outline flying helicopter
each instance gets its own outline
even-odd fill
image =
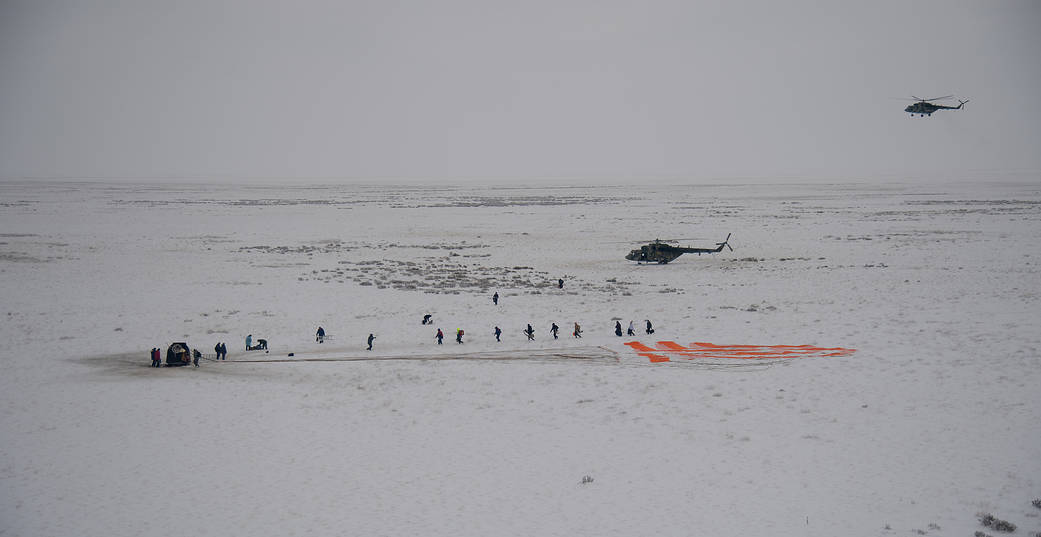
[[[665,241],[657,240],[642,246],[638,249],[633,250],[626,256],[626,260],[635,261],[639,264],[646,262],[655,262],[661,264],[666,264],[674,260],[684,253],[718,253],[725,247],[733,251],[728,242],[731,234],[728,234],[726,239],[722,242],[716,244],[717,248],[698,248],[674,246]]]
[[[932,102],[951,98],[953,95],[946,96],[928,99],[922,99],[912,95],[913,98],[916,102],[906,107],[904,111],[910,113],[912,117],[918,113],[920,117],[929,116],[939,110],[954,110],[961,109],[965,103],[970,102],[967,100],[959,100],[959,106],[948,106],[936,104]]]

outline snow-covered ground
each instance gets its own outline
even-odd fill
[[[1041,432],[1041,185],[1031,184],[795,184],[634,187],[221,186],[54,183],[0,183],[0,535],[50,536],[177,535],[596,535],[973,535],[982,511],[1015,523],[1023,536],[1041,529]],[[847,356],[759,360],[671,356],[670,362],[652,363],[624,342],[835,346],[857,351]],[[733,250],[641,267],[624,260],[627,251],[655,238],[684,238],[683,244],[711,246],[732,232]],[[207,353],[199,368],[149,368],[149,349],[183,340]],[[270,352],[243,350],[246,334],[269,340]],[[614,321],[637,323],[638,337],[615,337]],[[210,361],[217,341],[228,343],[228,361]],[[313,342],[318,325],[332,336],[324,345]],[[520,333],[528,322],[537,330],[534,343]],[[582,340],[569,336],[575,321],[586,331]],[[559,341],[547,334],[552,321],[562,327]],[[642,333],[645,318],[658,330],[652,337]],[[445,345],[434,343],[436,328],[445,330]],[[453,341],[457,327],[466,330],[462,346]],[[369,332],[376,335],[373,351],[364,350]]]

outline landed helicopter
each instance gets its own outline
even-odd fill
[[[928,99],[922,99],[912,95],[916,102],[906,107],[904,111],[910,113],[912,117],[917,113],[920,117],[929,116],[939,110],[954,110],[961,109],[965,103],[970,102],[967,100],[959,100],[959,106],[948,106],[936,104],[932,102],[951,98],[953,95],[946,96]]]
[[[733,251],[728,242],[731,234],[728,234],[726,239],[720,243],[716,243],[717,248],[698,248],[674,246],[665,242],[658,240],[642,246],[638,249],[633,250],[626,256],[626,260],[635,261],[639,264],[646,262],[653,262],[661,264],[666,264],[674,260],[684,253],[718,253],[725,247]]]

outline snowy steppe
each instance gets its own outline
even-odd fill
[[[334,535],[524,536],[589,535],[837,536],[997,534],[977,520],[985,512],[1018,525],[1017,536],[1041,531],[1041,434],[1041,182],[694,185],[649,187],[234,186],[0,182],[0,536]],[[635,340],[653,346],[659,341],[856,348],[848,356],[777,359],[688,358],[653,364],[623,344]],[[623,259],[627,251],[655,238],[686,238],[685,245],[711,246],[732,232],[733,253],[682,256],[671,264],[638,266]],[[149,368],[149,349],[183,340],[207,353],[199,368]],[[614,320],[654,321],[657,334],[620,339],[613,334]],[[270,341],[270,352],[243,350],[247,333]],[[228,361],[210,361],[217,341],[228,343]],[[322,346],[313,341],[319,324],[332,336]],[[537,331],[534,343],[520,333],[529,321]],[[581,341],[569,336],[576,320],[586,331]],[[562,327],[559,341],[547,334],[551,321]],[[456,327],[467,331],[463,346],[452,340]],[[438,326],[447,333],[444,346],[434,344]],[[434,327],[419,325],[423,313],[433,314]],[[496,324],[505,330],[501,344],[491,334]],[[371,353],[364,349],[369,332],[377,336]]]

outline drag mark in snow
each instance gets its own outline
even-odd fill
[[[824,348],[807,345],[775,345],[771,346],[753,345],[718,345],[702,342],[691,343],[688,348],[671,341],[660,341],[656,343],[657,348],[652,348],[637,341],[624,343],[639,355],[647,358],[653,363],[671,361],[676,358],[691,360],[702,358],[765,359],[773,359],[807,357],[834,357],[851,355],[856,349],[838,348]]]

